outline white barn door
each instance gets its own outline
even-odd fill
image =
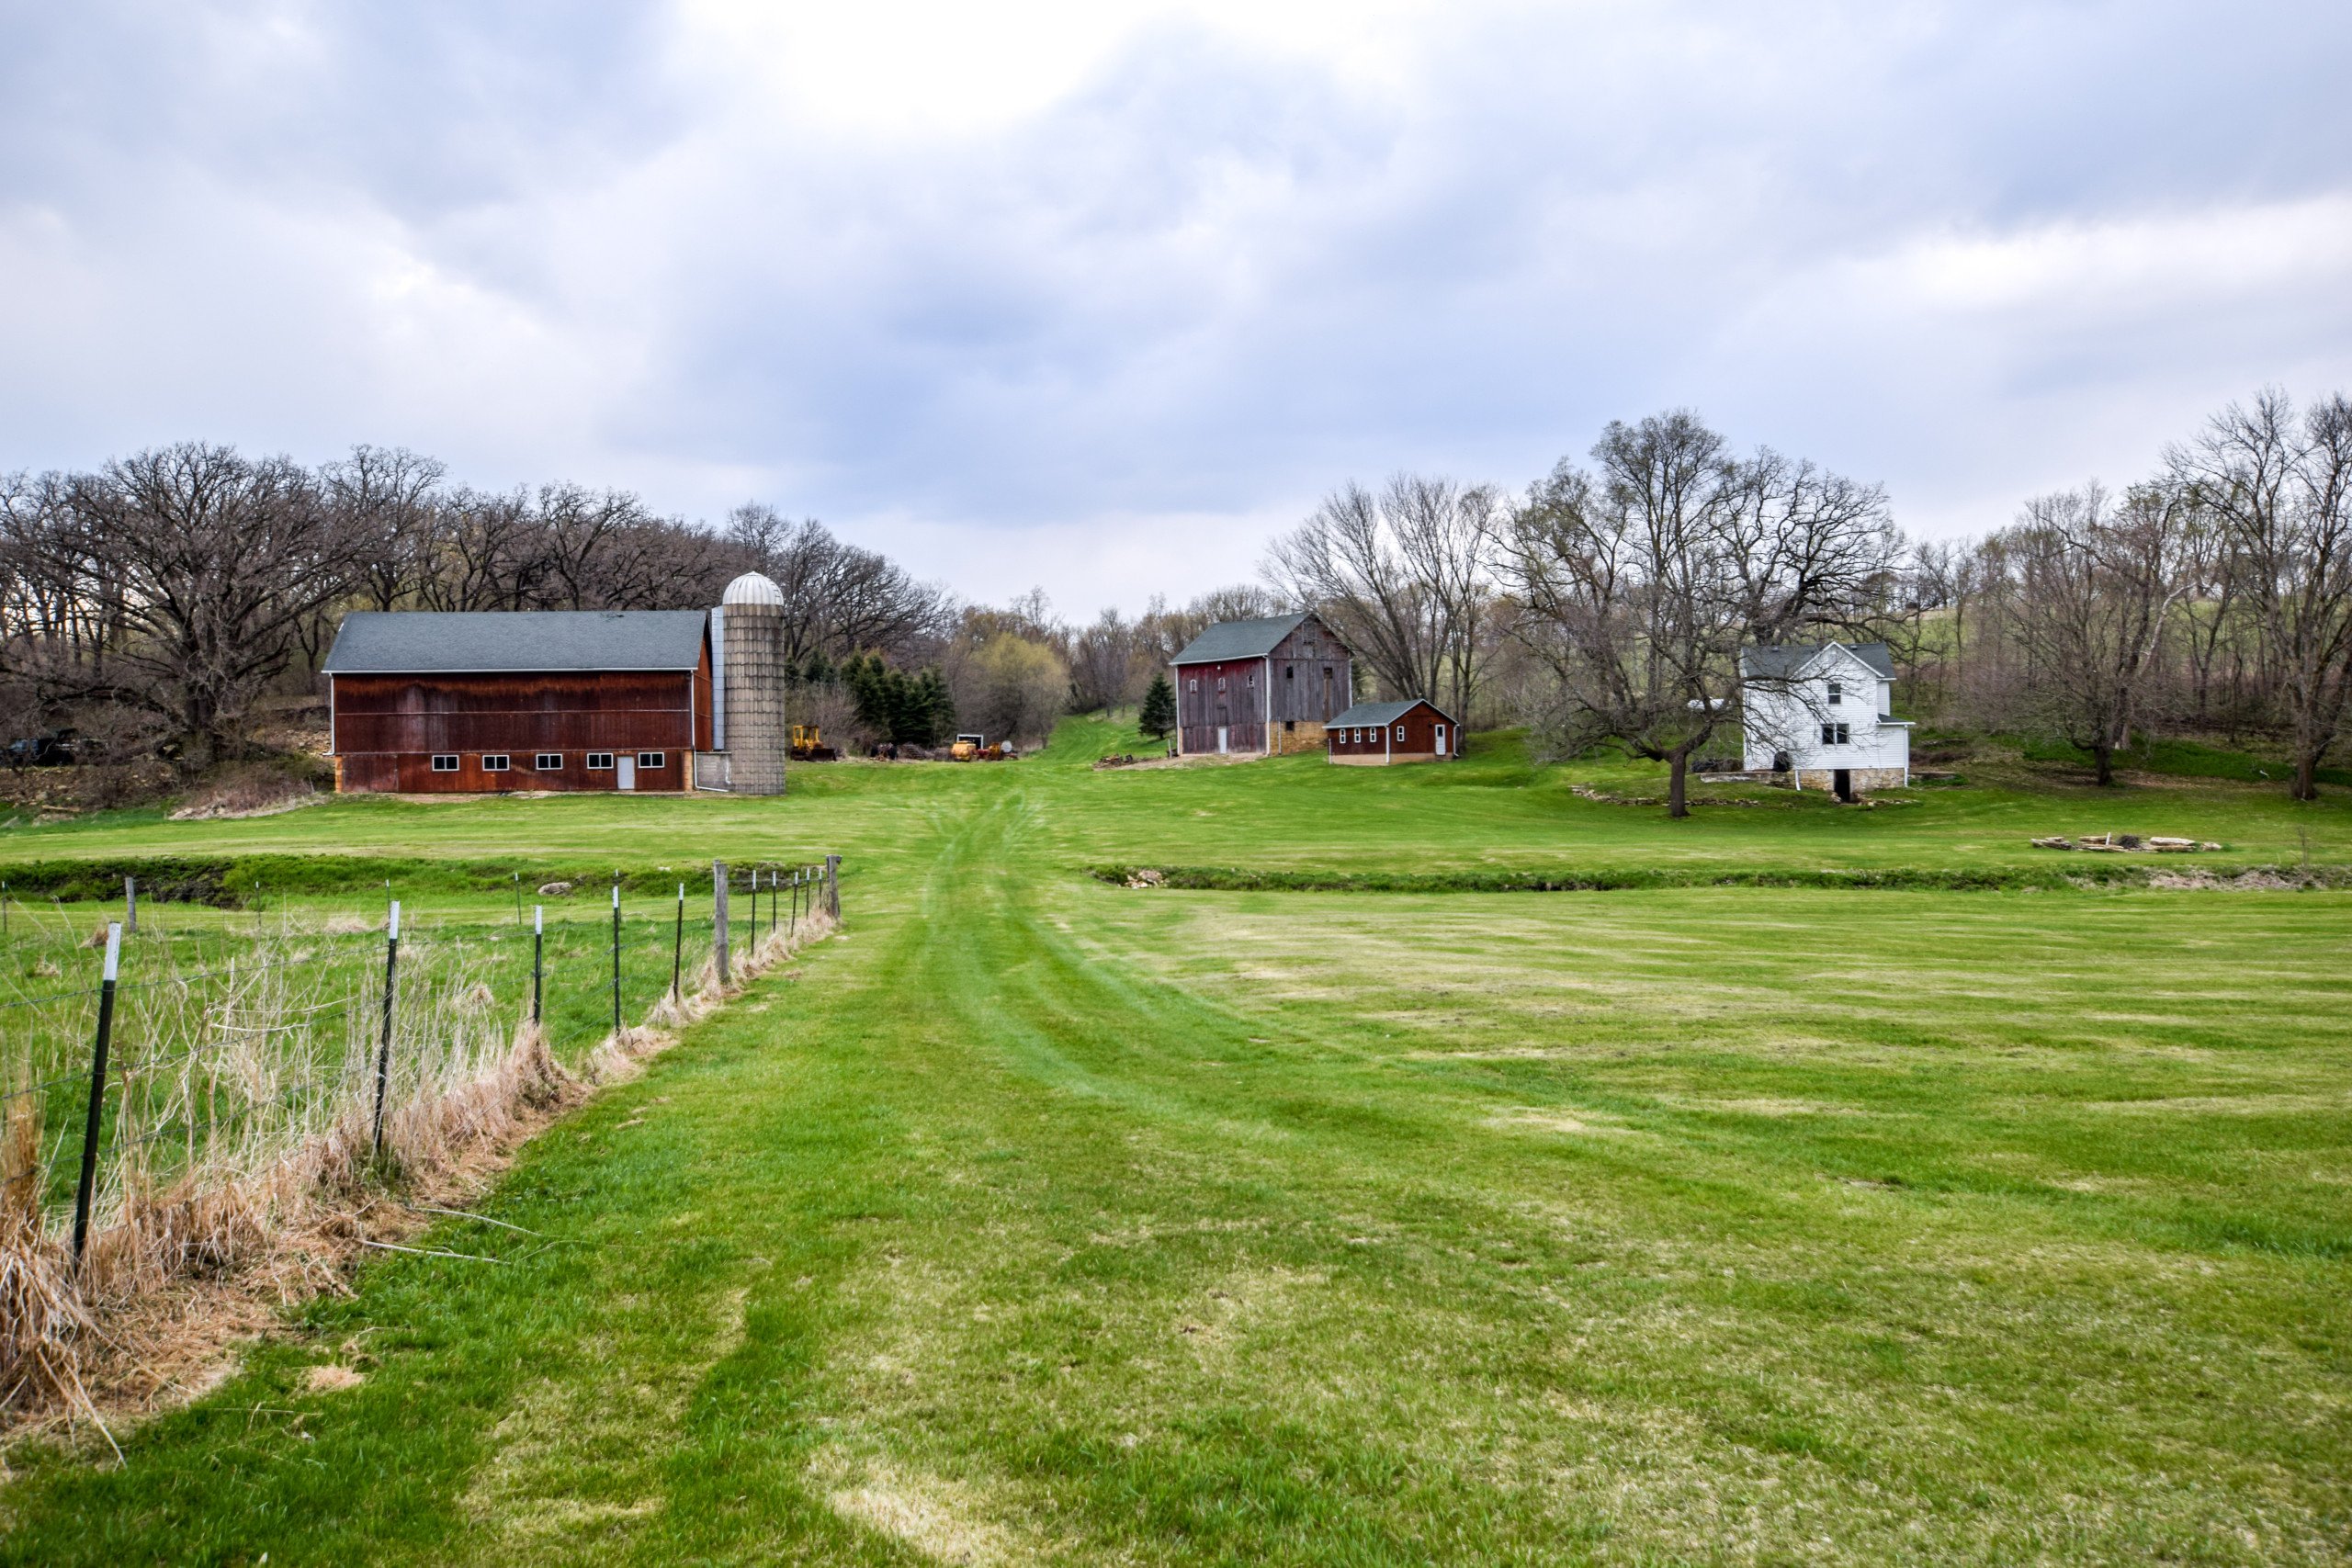
[[[623,753],[616,758],[617,788],[622,791],[634,791],[636,779],[636,759],[632,754]]]

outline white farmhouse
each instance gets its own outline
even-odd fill
[[[1849,799],[1856,791],[1908,785],[1911,722],[1891,716],[1894,669],[1884,643],[1753,648],[1741,654],[1745,770],[1787,772],[1797,789],[1823,789]]]

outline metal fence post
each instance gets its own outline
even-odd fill
[[[122,928],[118,922],[109,924],[105,955],[85,1137],[76,1195],[73,1242],[74,1261],[78,1264],[85,1250],[95,1186],[98,1138],[100,1134]]]
[[[724,861],[715,861],[713,867],[714,899],[714,955],[718,984],[723,990],[729,978],[729,886],[728,869]]]
[[[373,1123],[373,1142],[376,1154],[380,1156],[383,1146],[383,1125],[388,1088],[390,1055],[394,1023],[401,903],[396,899],[390,902],[385,981]]]
[[[840,920],[839,883],[839,867],[842,858],[838,854],[830,854],[825,857],[825,898],[827,913],[837,924]]]
[[[122,925],[127,933],[135,934],[137,930],[137,897],[135,877],[127,875],[124,879],[124,887],[126,906],[126,919]]]
[[[777,924],[777,901],[779,871],[772,867],[769,872],[769,908],[768,934],[773,937]]]
[[[612,936],[611,942],[613,1032],[616,1039],[622,1032],[621,966],[621,898],[620,888],[616,881],[612,892]]]
[[[682,1001],[682,967],[684,897],[685,891],[684,885],[682,881],[677,887],[675,927],[673,937],[673,956],[672,995],[673,1001]]]
[[[543,905],[535,905],[533,909],[534,926],[534,950],[532,977],[532,1009],[531,1017],[534,1026],[539,1026],[542,1018],[543,933]]]

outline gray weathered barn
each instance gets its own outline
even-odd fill
[[[1281,616],[1219,623],[1202,631],[1172,661],[1177,697],[1177,737],[1180,754],[1278,754],[1321,748],[1328,721],[1353,702],[1352,655],[1340,638],[1314,614],[1302,613]]]

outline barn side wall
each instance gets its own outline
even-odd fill
[[[1266,661],[1261,658],[1177,666],[1179,747],[1187,755],[1215,754],[1218,750],[1216,731],[1221,727],[1227,729],[1228,752],[1255,753],[1266,750],[1264,715]]]
[[[1315,726],[1315,739],[1299,746],[1277,749],[1301,749],[1320,744],[1321,725],[1353,704],[1351,655],[1328,627],[1311,615],[1278,644],[1271,654],[1272,715],[1279,736],[1284,724],[1294,725],[1293,735],[1307,725]]]
[[[662,762],[637,770],[639,792],[675,792],[685,788],[685,753],[693,749],[696,728],[692,673],[682,671],[513,675],[338,675],[334,678],[334,738],[339,789],[345,792],[463,793],[535,790],[591,791],[617,789],[617,770],[587,771],[587,752],[659,753]],[[434,754],[457,754],[460,765],[455,773],[435,773],[429,763]],[[507,754],[511,767],[496,773],[481,766],[483,756]],[[561,767],[542,772],[534,765],[539,752],[560,753]]]

